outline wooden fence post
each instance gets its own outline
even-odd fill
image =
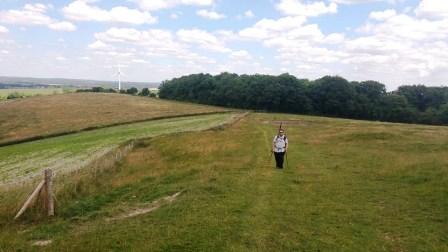
[[[32,201],[39,193],[43,187],[45,182],[46,181],[42,180],[33,192],[26,201],[22,207],[19,211],[14,218],[15,219],[19,218],[24,212],[28,207]]]
[[[54,216],[54,201],[52,187],[52,170],[50,169],[46,169],[45,172],[45,178],[46,196],[46,202],[47,212],[48,216]]]
[[[14,218],[14,219],[18,219],[25,211],[28,208],[35,198],[37,198],[40,192],[44,189],[44,203],[47,210],[47,215],[50,216],[54,216],[54,201],[52,187],[52,178],[53,174],[51,169],[46,169],[44,172],[44,178],[38,185],[32,193],[25,202],[21,209],[19,211]]]

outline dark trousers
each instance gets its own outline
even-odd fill
[[[276,162],[276,167],[281,169],[283,168],[284,158],[285,152],[274,152],[274,154]]]

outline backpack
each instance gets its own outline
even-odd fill
[[[277,144],[277,140],[281,137],[278,135],[276,135],[275,140],[275,144],[277,148],[284,148],[286,147],[286,143],[287,139],[286,135],[284,135],[282,141],[283,139],[284,145],[282,147],[278,147]]]

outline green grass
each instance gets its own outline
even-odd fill
[[[8,95],[13,93],[17,93],[26,97],[40,95],[44,95],[61,94],[67,92],[73,92],[73,90],[71,89],[57,88],[21,88],[19,89],[0,89],[0,100],[5,99],[6,99]]]
[[[52,168],[57,172],[65,170],[71,170],[79,168],[93,160],[118,147],[120,144],[129,140],[143,138],[172,133],[185,131],[200,130],[219,125],[230,119],[234,114],[215,114],[209,115],[158,120],[106,128],[73,134],[3,147],[0,147],[0,182],[10,182],[31,176],[40,175],[41,171],[46,168]]]
[[[213,130],[162,136],[141,142],[118,166],[95,173],[89,172],[65,179],[58,191],[57,216],[51,220],[39,217],[36,209],[26,213],[23,220],[16,223],[8,221],[4,210],[0,209],[0,251],[20,250],[25,251],[36,249],[30,245],[33,240],[52,239],[53,243],[42,250],[79,251],[448,251],[448,128],[438,127],[379,123],[277,114],[253,114],[223,130]],[[272,121],[291,119],[285,125],[290,143],[287,169],[275,170],[269,155],[270,143],[277,127]],[[111,222],[106,219],[178,191],[183,191],[176,201],[148,214]]]

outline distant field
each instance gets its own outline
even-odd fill
[[[71,90],[60,88],[22,88],[18,89],[0,89],[0,100],[5,99],[6,99],[9,94],[16,93],[27,97],[32,96],[41,95],[62,94],[62,93],[70,91]]]
[[[22,99],[0,102],[0,144],[8,142],[15,141],[37,137],[78,131],[83,129],[101,127],[111,125],[144,120],[160,117],[169,117],[182,115],[229,111],[226,109],[209,106],[204,106],[185,103],[165,101],[151,98],[117,94],[77,93],[59,95],[32,97],[26,99]]]
[[[147,140],[137,146],[116,166],[98,173],[88,169],[57,183],[57,216],[51,220],[36,217],[37,207],[27,212],[22,221],[11,222],[12,216],[31,190],[16,198],[14,192],[0,193],[0,251],[195,251],[444,251],[448,251],[448,127],[438,127],[370,122],[279,114],[252,114],[233,125],[223,129],[162,136]],[[287,164],[284,170],[276,170],[269,152],[271,141],[281,121],[290,141]],[[150,212],[121,219],[112,219],[147,208],[155,201],[178,192],[182,192],[174,201]],[[41,248],[31,245],[37,241],[52,241],[49,245]]]

